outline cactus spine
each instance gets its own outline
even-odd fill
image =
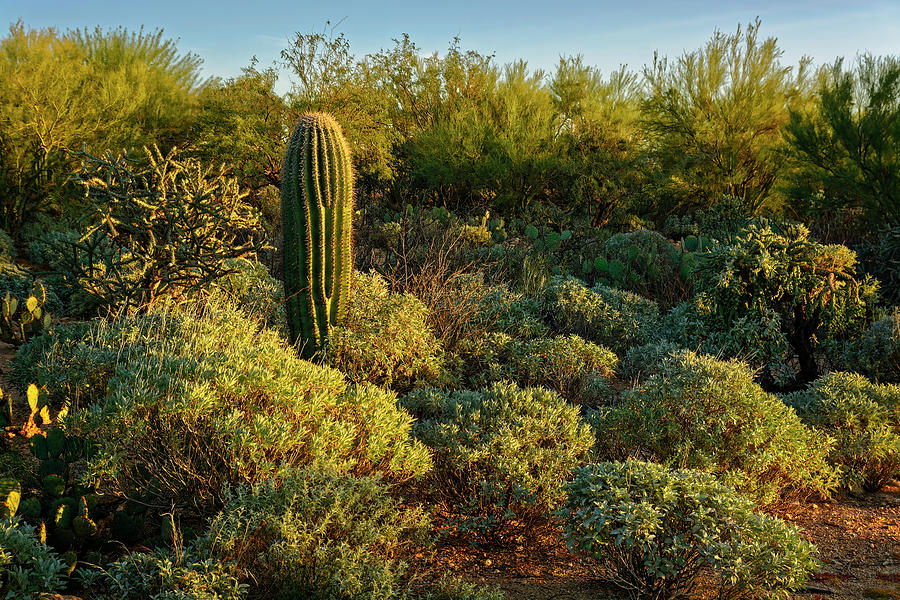
[[[284,239],[283,268],[287,317],[292,341],[300,346],[303,358],[315,357],[322,349],[330,327],[339,323],[347,313],[352,272],[352,255],[351,248],[353,205],[353,176],[349,148],[336,121],[327,114],[313,113],[302,116],[288,144],[282,170],[282,219]]]

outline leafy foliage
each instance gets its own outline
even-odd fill
[[[9,35],[0,41],[0,142],[0,181],[9,194],[0,208],[0,220],[7,229],[16,230],[39,210],[58,210],[75,204],[74,194],[64,186],[67,175],[76,166],[68,153],[78,151],[84,146],[98,153],[108,148],[138,148],[155,143],[167,149],[179,140],[194,109],[201,60],[196,55],[179,53],[174,41],[164,38],[161,29],[151,33],[117,30],[73,31],[63,34],[54,29],[30,29],[20,21],[10,26]]]
[[[344,324],[333,329],[327,347],[328,363],[343,372],[355,383],[369,383],[402,391],[408,391],[414,387],[439,383],[445,373],[441,345],[427,323],[428,309],[411,294],[391,294],[385,281],[378,273],[356,274],[347,318]]]
[[[654,463],[628,462],[590,465],[577,470],[575,479],[565,487],[569,497],[560,513],[564,520],[564,535],[570,550],[594,559],[604,567],[603,578],[625,589],[634,598],[676,598],[691,595],[703,570],[710,570],[721,598],[755,597],[760,593],[787,598],[787,592],[802,585],[819,563],[813,556],[815,548],[801,537],[799,529],[776,518],[756,513],[753,504],[709,474],[687,469],[670,471]]]
[[[858,340],[851,340],[844,345],[840,362],[865,375],[881,383],[900,383],[900,311],[882,318],[874,322],[869,328],[864,331]]]
[[[93,572],[83,576],[83,580],[92,591],[92,597],[99,600],[160,598],[166,600],[240,600],[246,597],[246,587],[231,574],[229,566],[192,547],[187,547],[178,552],[161,549],[152,552],[130,553],[111,564],[103,574]]]
[[[374,478],[358,478],[304,471],[289,474],[281,482],[266,481],[252,487],[239,487],[229,497],[223,510],[213,520],[203,542],[211,554],[234,565],[234,572],[249,583],[251,598],[296,598],[364,600],[378,600],[402,597],[400,577],[404,567],[392,557],[412,542],[421,541],[427,521],[419,509],[405,509],[389,496],[387,485]]]
[[[781,63],[781,52],[775,38],[759,39],[760,24],[759,20],[732,34],[717,31],[703,49],[685,53],[672,62],[657,59],[643,71],[649,94],[642,105],[643,123],[652,138],[653,154],[661,168],[663,192],[677,208],[693,205],[708,209],[724,194],[741,199],[751,213],[756,213],[769,199],[769,195],[781,172],[781,160],[778,150],[781,128],[789,119],[788,108],[802,102],[807,93],[806,61],[795,70]]]
[[[858,374],[836,372],[816,380],[805,390],[788,395],[785,401],[794,408],[805,423],[836,440],[828,459],[841,468],[842,483],[850,487],[876,490],[900,473],[900,385],[875,385]]]
[[[550,320],[558,330],[577,334],[589,340],[606,346],[616,352],[625,352],[630,346],[646,344],[655,336],[659,321],[659,310],[655,302],[632,293],[599,284],[589,289],[580,281],[574,278],[554,277],[543,290],[547,302],[546,311]]]
[[[6,518],[0,521],[0,588],[6,592],[6,598],[31,597],[36,594],[57,592],[64,588],[67,566],[54,551],[41,541],[38,531],[33,527],[15,518]]]
[[[761,505],[770,505],[789,497],[816,495],[828,496],[836,483],[836,473],[825,460],[832,447],[832,439],[804,426],[794,412],[777,398],[763,391],[753,380],[753,372],[741,363],[721,361],[687,352],[670,356],[657,372],[624,394],[618,406],[596,412],[591,419],[597,438],[598,455],[601,459],[648,458],[673,468],[691,468],[713,473]]]
[[[467,360],[475,362],[479,372],[472,378],[474,383],[483,384],[510,379],[523,387],[542,387],[555,391],[571,402],[592,405],[604,402],[612,395],[607,380],[614,373],[618,359],[610,350],[587,341],[576,335],[570,335],[524,340],[517,340],[503,334],[492,334],[487,338],[476,356],[466,356]]]
[[[419,420],[414,426],[414,435],[434,452],[434,470],[430,478],[430,493],[436,502],[443,502],[452,515],[446,527],[490,541],[521,534],[548,514],[560,499],[562,482],[591,446],[590,430],[580,421],[578,410],[552,392],[539,389],[521,389],[511,384],[494,384],[483,391],[448,392],[436,389],[415,391],[401,401]]]
[[[80,400],[80,411],[69,417],[69,429],[98,442],[98,453],[86,466],[82,478],[116,489],[146,489],[148,480],[156,481],[151,489],[161,496],[200,505],[217,502],[226,483],[253,482],[280,472],[286,466],[304,466],[363,474],[381,471],[400,480],[427,472],[430,463],[426,448],[410,439],[411,417],[396,407],[394,395],[372,386],[349,387],[340,372],[299,360],[289,346],[273,332],[259,328],[259,322],[224,304],[208,304],[173,314],[155,310],[143,315],[96,323],[80,341],[61,333],[57,343],[40,344],[25,354],[36,363],[30,368],[39,381],[62,384],[62,389],[51,384],[49,393],[64,400]],[[57,378],[54,369],[67,368],[66,377]]]
[[[892,56],[878,57],[863,53],[851,68],[845,68],[843,59],[837,59],[820,81],[817,102],[809,111],[792,110],[786,132],[794,158],[802,171],[792,191],[801,206],[814,215],[831,210],[862,209],[865,219],[876,226],[900,224],[900,156],[897,151],[900,141],[900,59]]]
[[[768,323],[779,328],[784,341],[799,364],[800,381],[809,381],[817,375],[816,350],[821,338],[841,333],[860,323],[873,299],[876,284],[869,279],[857,280],[855,276],[856,254],[843,246],[820,244],[810,239],[808,230],[802,226],[786,226],[778,229],[762,224],[750,224],[733,244],[717,247],[702,255],[695,269],[696,287],[699,291],[698,304],[708,306],[712,317],[711,330],[727,331],[737,321]],[[779,362],[773,352],[766,352],[765,361]]]

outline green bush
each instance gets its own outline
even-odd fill
[[[603,256],[607,262],[606,282],[639,294],[653,298],[667,305],[682,299],[686,296],[687,287],[681,276],[681,256],[677,248],[663,235],[655,231],[644,229],[639,229],[631,232],[615,234],[607,240],[602,249]],[[614,261],[623,267],[620,275],[610,266]]]
[[[667,340],[657,341],[640,346],[636,346],[628,350],[625,356],[619,365],[619,373],[623,378],[634,381],[643,381],[647,377],[660,371],[666,361],[672,354],[684,350],[681,346]]]
[[[855,340],[847,344],[840,361],[854,370],[864,374],[868,377],[882,383],[900,383],[900,311],[876,321],[864,332],[859,340]]]
[[[857,374],[837,372],[815,380],[807,389],[786,396],[785,400],[807,425],[836,440],[829,456],[830,461],[840,467],[843,484],[851,488],[862,488],[870,491],[878,489],[900,473],[900,385],[878,385]]]
[[[0,589],[6,592],[6,598],[30,598],[42,593],[51,593],[61,591],[65,586],[68,567],[50,547],[40,541],[38,532],[35,528],[15,518],[0,519]]]
[[[569,335],[518,341],[502,334],[490,334],[486,340],[478,357],[479,375],[473,378],[474,383],[484,385],[496,381],[511,380],[523,387],[542,387],[555,391],[571,402],[594,405],[610,397],[611,393],[607,380],[614,373],[618,359],[610,350],[587,341],[576,335]]]
[[[234,564],[235,571],[250,584],[250,596],[256,598],[294,598],[362,600],[383,600],[402,597],[399,580],[404,567],[392,557],[406,545],[421,541],[428,523],[419,509],[405,509],[389,496],[387,486],[374,478],[361,478],[302,471],[289,475],[279,482],[264,482],[252,487],[240,486],[229,498],[224,508],[212,522],[204,543],[213,555]]]
[[[265,266],[258,262],[242,258],[223,260],[222,267],[230,272],[210,283],[210,289],[212,296],[218,296],[240,307],[245,314],[259,320],[265,325],[286,335],[287,329],[285,308],[283,302],[284,297],[283,284],[271,275]]]
[[[864,241],[859,249],[861,270],[875,277],[881,284],[880,291],[890,303],[900,304],[900,225],[883,229],[876,235]]]
[[[309,466],[361,473],[382,472],[398,479],[421,474],[429,469],[428,450],[410,438],[411,416],[396,407],[396,396],[373,386],[348,386],[343,376],[335,370],[300,360],[279,334],[262,328],[236,307],[212,302],[178,312],[151,311],[143,315],[96,322],[80,342],[59,337],[57,342],[39,346],[26,354],[35,361],[35,381],[64,382],[62,389],[48,385],[49,392],[63,402],[76,400],[66,392],[88,387],[91,405],[82,398],[80,410],[70,416],[68,428],[98,442],[98,455],[86,465],[85,478],[120,489],[146,489],[148,480],[156,479],[155,489],[166,499],[190,499],[193,506],[217,499],[224,484],[251,482],[277,473],[286,466]],[[75,366],[64,374],[45,372],[61,366]]]
[[[39,282],[43,285],[46,295],[46,299],[43,306],[51,315],[60,315],[63,311],[63,304],[57,292],[57,287],[44,278],[38,277],[26,270],[12,264],[4,264],[0,261],[0,298],[4,297],[8,291],[20,304],[24,303],[33,291],[35,282]]]
[[[498,589],[487,589],[465,581],[459,578],[445,575],[426,592],[415,599],[420,600],[504,600],[504,594]]]
[[[430,492],[436,502],[443,503],[453,514],[447,528],[493,540],[523,532],[546,515],[561,498],[561,485],[592,445],[590,430],[581,421],[577,407],[568,404],[554,392],[538,389],[522,389],[510,383],[499,383],[481,391],[448,392],[435,389],[417,391],[403,398],[403,405],[420,418],[414,427],[414,434],[433,451],[434,470],[430,479]]]
[[[505,286],[501,286],[485,295],[480,318],[489,324],[491,330],[509,335],[514,338],[521,339],[545,337],[548,333],[548,328],[541,318],[541,303],[538,299],[519,293],[512,292]]]
[[[655,302],[632,293],[598,284],[589,290],[579,279],[554,277],[545,288],[546,309],[548,317],[558,330],[579,335],[586,339],[610,348],[619,355],[631,347],[644,344],[654,339],[658,333],[659,321],[659,310]]]
[[[444,373],[443,354],[441,345],[427,324],[428,310],[423,303],[410,294],[391,294],[384,279],[376,273],[356,274],[351,296],[349,313],[345,323],[332,329],[327,344],[326,352],[329,364],[345,373],[352,382],[370,383],[403,391],[440,382]]]
[[[819,564],[813,555],[815,548],[803,539],[797,527],[776,518],[756,513],[752,503],[709,474],[689,469],[670,471],[654,463],[628,462],[590,465],[577,470],[575,479],[565,487],[569,497],[559,514],[564,520],[564,536],[571,551],[590,557],[600,563],[605,580],[625,589],[632,598],[689,598],[702,571],[710,571],[721,598],[754,597],[763,594],[787,598],[788,591],[802,585]]]
[[[781,328],[781,317],[772,310],[765,309],[728,320],[715,311],[715,306],[707,295],[700,293],[690,300],[676,305],[662,318],[661,337],[682,348],[689,348],[703,353],[741,361],[763,372],[761,377],[766,383],[785,384],[793,380],[796,371],[789,366],[789,345]]]
[[[82,575],[83,581],[93,594],[89,597],[99,600],[144,600],[150,598],[162,600],[240,600],[246,597],[246,586],[240,583],[230,571],[230,566],[218,561],[192,547],[176,554],[167,550],[158,549],[152,552],[130,553],[108,566],[105,573],[90,572]]]
[[[664,362],[659,372],[624,394],[620,406],[594,414],[592,422],[597,435],[600,459],[649,458],[673,468],[694,468],[715,474],[759,504],[768,505],[790,496],[829,495],[836,482],[836,473],[826,460],[833,440],[804,426],[793,410],[754,383],[752,371],[740,362],[722,361],[688,352],[673,354]]]
[[[116,365],[115,350],[111,348],[102,352],[107,356],[101,359],[97,356],[101,351],[84,343],[91,329],[91,324],[86,322],[71,322],[53,325],[39,336],[32,338],[20,347],[13,362],[13,376],[23,390],[31,383],[47,390],[51,404],[56,408],[61,408],[68,403],[75,409],[99,399],[105,394],[107,383]]]

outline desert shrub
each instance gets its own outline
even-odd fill
[[[575,479],[565,487],[569,497],[560,513],[564,520],[564,536],[571,551],[593,558],[603,566],[603,578],[627,591],[631,597],[660,599],[690,597],[702,571],[711,572],[721,598],[753,597],[764,594],[787,598],[787,591],[802,586],[819,562],[813,557],[814,547],[803,539],[798,528],[779,519],[757,513],[751,502],[707,473],[688,469],[671,471],[659,465],[643,462],[592,464],[577,470]]]
[[[53,593],[63,589],[66,582],[66,574],[68,567],[50,547],[40,541],[38,532],[34,527],[15,518],[0,519],[0,589],[6,592],[6,598],[30,598],[43,593]]]
[[[614,373],[618,359],[610,350],[587,341],[576,335],[571,335],[525,340],[517,340],[501,334],[494,334],[487,337],[478,362],[480,372],[472,381],[483,385],[494,381],[511,380],[523,387],[543,387],[557,392],[570,401],[578,403],[595,404],[612,395],[606,379]]]
[[[422,539],[428,522],[418,509],[405,509],[388,494],[387,485],[374,478],[361,478],[301,471],[290,475],[279,482],[266,481],[252,487],[240,486],[230,496],[224,508],[212,522],[204,543],[212,554],[234,564],[235,573],[250,584],[250,596],[256,598],[309,598],[314,599],[379,600],[401,597],[399,579],[404,567],[392,557],[405,546]]]
[[[524,339],[544,337],[548,334],[548,328],[541,318],[542,305],[539,299],[520,293],[512,292],[505,284],[491,290],[485,295],[481,310],[480,318],[488,325],[491,331],[507,334],[516,339]]]
[[[684,350],[678,344],[665,340],[653,342],[640,346],[630,348],[619,365],[618,371],[623,378],[635,381],[642,381],[647,377],[660,371],[663,367],[664,363],[672,354]]]
[[[700,227],[696,222],[693,215],[689,214],[679,215],[675,214],[667,217],[663,227],[662,231],[667,237],[676,241],[688,236],[698,236],[700,233]]]
[[[11,263],[16,258],[17,254],[13,240],[3,229],[0,229],[0,263]]]
[[[417,596],[417,600],[504,600],[504,594],[498,589],[489,589],[467,582],[460,578],[445,575],[433,585],[424,594]]]
[[[493,540],[522,532],[544,517],[561,498],[561,484],[592,445],[590,430],[581,421],[577,407],[568,404],[554,392],[538,389],[522,389],[510,383],[499,383],[481,391],[448,392],[435,389],[419,390],[405,397],[402,404],[420,418],[414,426],[415,436],[433,451],[434,469],[430,482],[430,494],[453,513],[447,526],[460,532]]]
[[[547,303],[546,310],[549,319],[558,330],[579,335],[586,339],[610,348],[618,354],[623,353],[630,347],[647,343],[656,337],[659,323],[659,310],[655,302],[632,293],[599,284],[589,289],[579,279],[555,277],[548,284],[544,291]]]
[[[439,383],[444,371],[442,346],[427,323],[428,311],[424,304],[410,294],[391,294],[384,279],[376,273],[356,275],[347,318],[344,324],[332,329],[327,344],[328,362],[346,374],[352,382],[369,383],[405,391],[413,388]]]
[[[865,317],[867,308],[874,300],[875,284],[871,279],[856,280],[856,253],[841,245],[822,245],[810,239],[808,230],[801,225],[785,224],[774,226],[761,221],[749,225],[732,244],[718,246],[701,255],[694,270],[696,289],[702,293],[702,302],[726,329],[739,319],[746,319],[748,323],[776,319],[792,357],[797,359],[800,381],[812,380],[818,372],[817,355],[819,343],[824,339],[851,330]]]
[[[761,371],[761,377],[766,383],[785,384],[793,380],[795,372],[789,365],[789,345],[781,328],[781,319],[775,311],[765,309],[729,320],[717,313],[708,296],[701,293],[690,300],[676,305],[662,319],[661,337],[678,346],[721,357],[740,360]]]
[[[859,249],[861,270],[875,277],[881,284],[880,291],[888,301],[896,304],[900,303],[900,225],[883,229],[876,236],[872,236],[864,241]]]
[[[789,496],[828,495],[835,485],[836,475],[826,458],[833,440],[804,426],[794,411],[753,381],[753,372],[742,363],[718,360],[684,351],[667,357],[659,372],[625,393],[619,406],[594,415],[592,422],[597,435],[599,458],[623,459],[630,457],[648,458],[673,468],[694,468],[715,474],[759,504],[769,505]]]
[[[258,262],[242,258],[224,260],[221,266],[229,271],[211,283],[210,290],[213,295],[218,295],[240,307],[248,315],[258,319],[267,326],[282,332],[287,332],[286,315],[283,303],[284,298],[283,283],[271,275],[266,267]]]
[[[95,322],[81,341],[66,340],[46,345],[37,357],[36,373],[55,365],[78,365],[65,380],[68,390],[91,385],[91,404],[82,401],[82,409],[70,416],[68,428],[98,442],[98,454],[86,466],[84,477],[115,489],[147,488],[147,480],[156,479],[160,496],[187,499],[199,506],[218,499],[225,483],[251,482],[276,473],[286,466],[309,466],[366,473],[377,471],[401,478],[425,472],[430,464],[426,449],[410,439],[410,416],[397,408],[395,395],[372,386],[349,386],[340,372],[301,360],[280,336],[255,322],[233,306],[209,303],[177,312],[151,311],[142,315]],[[49,389],[68,402],[65,390]]]
[[[841,362],[853,370],[864,374],[868,377],[883,383],[900,383],[900,311],[875,321],[862,335],[859,339],[848,342],[843,348]]]
[[[81,236],[76,230],[67,229],[62,231],[51,229],[34,233],[28,242],[29,258],[33,263],[47,267],[54,270],[61,270],[66,266],[72,246]]]
[[[724,194],[718,202],[708,208],[697,211],[695,218],[699,231],[699,235],[714,239],[722,243],[729,244],[748,224],[752,216],[748,208],[740,198]]]
[[[807,389],[786,396],[785,401],[794,408],[805,424],[836,440],[828,458],[841,468],[842,483],[851,488],[862,488],[870,491],[878,489],[900,473],[900,385],[876,385],[858,374],[835,372],[817,379]]]
[[[606,263],[605,282],[654,299],[665,305],[669,305],[684,299],[688,294],[688,285],[681,268],[682,255],[678,250],[664,235],[652,230],[640,229],[635,231],[613,235],[603,246],[602,253]],[[613,265],[620,266],[617,271]]]
[[[158,549],[152,552],[129,553],[107,567],[106,573],[84,576],[85,581],[92,590],[92,598],[99,600],[144,600],[148,598],[163,600],[239,600],[246,597],[246,586],[240,583],[230,571],[230,566],[208,556],[193,546],[177,553],[168,550]]]

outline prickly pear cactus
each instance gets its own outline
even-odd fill
[[[300,347],[301,357],[312,358],[321,351],[331,326],[338,324],[345,316],[348,308],[352,266],[353,175],[349,149],[337,122],[328,115],[314,112],[301,118],[288,144],[282,171],[282,218],[284,237],[283,263],[287,318],[292,341]]]

